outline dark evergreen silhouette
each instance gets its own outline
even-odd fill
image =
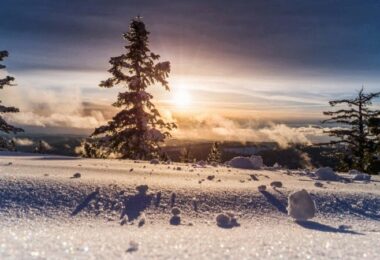
[[[370,121],[380,116],[380,110],[375,110],[370,108],[372,100],[380,96],[380,92],[374,93],[365,93],[363,87],[358,93],[357,97],[350,99],[333,100],[328,103],[333,107],[344,104],[345,108],[333,111],[324,112],[324,115],[331,117],[322,123],[333,123],[339,126],[327,131],[327,132],[333,139],[328,144],[337,148],[333,156],[340,158],[342,165],[342,170],[347,170],[350,168],[354,168],[363,171],[367,171],[372,161],[372,156],[375,152],[374,147],[378,139],[369,126]]]
[[[164,62],[158,62],[160,56],[150,51],[148,45],[148,36],[149,34],[140,16],[131,21],[129,31],[122,36],[127,41],[126,52],[116,57],[110,58],[111,69],[107,70],[113,75],[110,78],[100,83],[101,87],[108,88],[119,86],[126,88],[126,92],[120,92],[117,101],[112,105],[121,109],[108,124],[95,129],[92,135],[98,142],[91,146],[95,149],[100,149],[102,154],[108,155],[112,154],[122,158],[141,159],[147,159],[159,156],[160,144],[171,134],[168,132],[177,126],[173,123],[164,122],[152,101],[153,96],[147,91],[148,86],[158,84],[163,86],[168,92],[169,88],[167,78],[170,71],[170,64],[168,61]]]
[[[19,132],[23,132],[23,129],[15,127],[9,124],[5,121],[3,117],[0,116],[0,131],[5,133],[7,134],[11,134],[11,133],[15,134]],[[0,79],[0,89],[2,89],[5,87],[10,86],[14,86],[13,82],[15,81],[14,77],[9,76],[5,76],[7,77]],[[11,106],[10,107],[6,106],[0,104],[0,113],[15,113],[19,112],[19,109]],[[7,51],[0,51],[0,62],[1,62],[9,55]],[[1,64],[0,65],[0,69],[2,69],[6,68],[6,66]]]
[[[214,142],[210,150],[207,160],[208,163],[219,163],[221,162],[221,158],[220,143],[218,142]]]

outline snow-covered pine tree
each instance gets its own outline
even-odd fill
[[[116,86],[121,86],[128,89],[124,92],[119,93],[117,101],[112,105],[116,107],[122,108],[107,125],[96,128],[92,136],[101,141],[102,147],[99,148],[106,153],[113,154],[121,158],[142,159],[147,159],[159,156],[160,144],[171,134],[168,132],[177,126],[173,123],[164,122],[152,101],[153,96],[146,91],[149,85],[160,84],[169,92],[169,87],[167,79],[170,71],[170,64],[168,61],[164,62],[158,62],[160,56],[155,54],[149,50],[148,43],[148,36],[149,34],[140,16],[131,21],[129,31],[123,35],[124,39],[128,42],[125,47],[126,53],[110,58],[111,69],[107,70],[113,75],[110,78],[100,83],[100,87],[110,88]]]
[[[15,134],[19,132],[23,132],[23,129],[15,127],[9,124],[5,121],[3,117],[0,116],[0,131],[5,133],[8,134],[12,133]],[[0,79],[0,89],[2,89],[7,86],[13,86],[12,82],[16,79],[10,76],[6,76],[5,78]],[[19,109],[14,107],[9,107],[2,105],[0,105],[0,113],[14,113],[19,112]],[[8,52],[6,51],[0,51],[0,61],[1,63],[4,59],[4,58],[8,57]],[[4,65],[0,64],[0,69],[4,69],[7,67]]]
[[[380,92],[374,93],[364,93],[363,87],[358,93],[357,98],[349,99],[334,100],[329,102],[330,106],[334,107],[337,105],[344,105],[348,107],[334,111],[330,111],[324,112],[324,115],[332,117],[331,118],[323,121],[323,123],[332,123],[337,124],[341,127],[326,131],[333,139],[328,144],[336,147],[337,148],[334,156],[342,159],[343,169],[354,168],[362,171],[366,171],[371,162],[372,154],[375,152],[373,142],[377,138],[373,131],[370,131],[369,121],[373,118],[380,117],[380,111],[370,109],[370,107],[374,98],[380,97]]]
[[[208,163],[219,163],[221,162],[221,158],[220,143],[218,142],[214,142],[210,150],[207,160]]]

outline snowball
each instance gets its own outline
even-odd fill
[[[169,221],[171,225],[180,225],[181,221],[181,217],[178,215],[173,215],[170,219],[170,221]]]
[[[330,167],[323,167],[321,168],[320,168],[315,172],[315,176],[320,180],[332,181],[336,181],[340,178],[339,177]]]
[[[215,175],[209,175],[208,177],[207,175],[207,180],[208,180],[212,181],[215,177]]]
[[[226,214],[222,213],[217,215],[216,220],[218,226],[225,227],[229,225],[230,223],[230,217]]]
[[[78,172],[74,174],[72,178],[80,178],[81,176],[82,175]]]
[[[173,207],[171,211],[172,215],[176,215],[174,216],[180,215],[181,211],[178,207]]]
[[[274,188],[281,188],[283,186],[282,183],[283,182],[278,181],[274,181],[270,183],[270,186]]]
[[[152,159],[150,162],[150,164],[159,164],[159,160],[157,159]]]
[[[137,190],[139,194],[146,194],[146,193],[148,190],[148,186],[146,185],[140,185],[136,187],[136,191]]]
[[[266,190],[266,185],[262,185],[258,186],[259,193],[260,192],[262,192]]]
[[[263,167],[263,160],[261,156],[257,156],[253,155],[250,157],[240,157],[242,156],[235,157],[229,161],[229,164],[231,167],[245,169],[261,169],[259,168]]]
[[[303,189],[300,191],[294,192],[289,195],[288,200],[288,215],[297,220],[305,220],[313,218],[315,216],[316,208],[314,202],[307,191]]]
[[[239,226],[238,222],[237,224],[237,219],[234,215],[233,213],[221,213],[217,215],[216,220],[218,226],[224,228],[231,228],[235,226]]]

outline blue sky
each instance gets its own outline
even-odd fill
[[[14,102],[25,112],[47,117],[65,113],[65,99],[71,98],[69,113],[90,117],[99,110],[103,114],[93,121],[95,126],[99,120],[106,118],[104,107],[98,109],[97,103],[106,106],[114,101],[118,89],[102,90],[97,86],[100,80],[107,78],[108,61],[111,56],[119,55],[123,51],[121,34],[127,30],[130,19],[138,14],[144,17],[147,27],[151,31],[150,44],[151,50],[161,55],[162,59],[171,61],[172,69],[170,80],[172,92],[166,93],[160,88],[152,88],[157,104],[172,112],[201,113],[205,111],[227,116],[280,121],[294,120],[301,121],[319,120],[330,99],[352,96],[363,84],[368,92],[380,90],[380,1],[310,1],[306,0],[228,1],[170,1],[84,0],[80,1],[48,0],[2,0],[0,11],[0,49],[7,49],[11,55],[6,61],[9,72],[17,78],[17,90],[5,92],[5,99]],[[189,105],[185,107],[177,106],[173,101],[184,92],[190,97]],[[73,105],[72,92],[77,96]],[[10,95],[24,95],[21,99]],[[25,124],[36,124],[32,119]],[[82,105],[91,103],[89,107]]]

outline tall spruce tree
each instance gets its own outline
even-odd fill
[[[124,87],[128,90],[119,93],[117,101],[112,105],[121,109],[107,125],[95,129],[92,137],[98,138],[97,147],[107,154],[114,154],[119,157],[123,158],[140,159],[147,159],[159,156],[160,144],[171,134],[168,132],[177,126],[173,123],[164,122],[152,101],[153,96],[146,91],[149,85],[160,84],[169,92],[169,87],[167,79],[170,71],[170,64],[168,61],[164,62],[158,62],[160,56],[150,51],[148,45],[148,37],[149,33],[146,28],[140,16],[131,21],[129,31],[123,35],[128,44],[125,47],[126,53],[110,59],[111,68],[108,70],[113,76],[100,83],[100,87],[109,88],[116,86]]]
[[[9,124],[5,121],[3,117],[0,116],[0,131],[5,133],[8,134],[12,133],[15,134],[19,132],[23,132],[23,129],[15,127]],[[14,77],[9,76],[5,76],[7,77],[0,79],[0,89],[2,89],[7,86],[12,86],[15,84],[11,84],[15,81]],[[14,107],[10,107],[2,105],[0,105],[0,113],[14,113],[19,112],[19,109]],[[0,62],[1,62],[9,55],[7,51],[0,51]],[[4,69],[7,67],[4,65],[0,64],[0,69]]]
[[[324,120],[323,123],[333,123],[339,126],[330,130],[326,131],[334,139],[327,144],[332,145],[337,148],[334,156],[339,157],[342,161],[342,168],[346,170],[349,168],[355,168],[362,171],[366,171],[371,163],[371,158],[374,152],[374,141],[377,138],[370,129],[369,125],[371,118],[375,118],[380,115],[380,111],[371,109],[370,108],[373,99],[380,96],[380,92],[374,93],[365,93],[363,87],[358,93],[357,98],[349,99],[334,100],[329,102],[330,106],[334,107],[338,105],[343,105],[347,107],[345,108],[334,111],[330,111],[324,112],[324,115],[330,116],[330,119]]]
[[[207,160],[207,162],[212,163],[219,163],[221,162],[221,158],[220,143],[218,142],[214,142],[210,150]]]

